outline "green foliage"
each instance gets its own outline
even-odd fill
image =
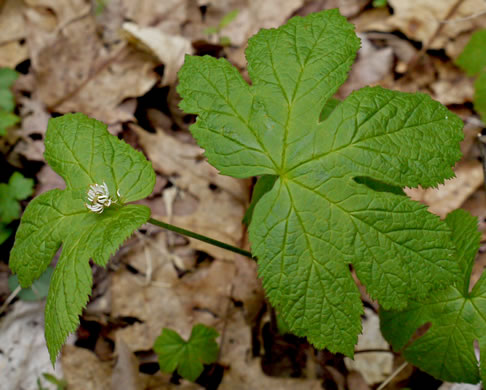
[[[471,36],[470,40],[459,57],[457,58],[456,63],[461,68],[470,76],[478,76],[475,82],[474,108],[478,113],[483,121],[486,121],[486,29],[477,31]]]
[[[55,385],[56,385],[57,389],[58,390],[65,390],[67,387],[67,381],[60,379],[56,378],[55,376],[48,373],[43,373],[42,375],[46,381]],[[37,381],[38,389],[39,390],[47,390],[47,389],[43,387],[39,378]]]
[[[22,300],[27,301],[35,301],[40,300],[47,297],[49,288],[50,281],[54,270],[54,268],[49,266],[37,280],[35,280],[31,286],[27,288],[21,289],[17,296]],[[10,291],[13,292],[19,286],[18,277],[17,275],[11,275],[8,279],[8,286]]]
[[[216,362],[218,358],[219,350],[218,346],[215,340],[219,335],[215,329],[202,324],[198,324],[193,327],[190,338],[186,341],[180,337],[178,333],[170,329],[164,328],[161,334],[156,340],[154,345],[154,349],[159,358],[159,363],[161,371],[168,373],[172,373],[176,370],[183,377],[191,381],[195,381],[200,376],[204,369],[203,364],[210,364]]]
[[[19,122],[20,118],[13,113],[16,105],[15,100],[13,94],[10,89],[13,83],[14,83],[18,76],[17,72],[11,69],[7,68],[0,68],[0,135],[5,135],[8,128],[14,125]]]
[[[231,11],[224,16],[221,20],[217,26],[212,26],[207,28],[203,31],[205,35],[220,34],[222,29],[226,27],[238,16],[239,10],[235,10]],[[227,46],[231,45],[230,37],[222,36],[219,38],[221,46]]]
[[[33,179],[27,179],[19,172],[14,172],[10,178],[8,183],[0,183],[0,222],[7,224],[13,221],[20,218],[21,208],[19,202],[20,201],[25,199],[32,195],[34,182]]]
[[[452,166],[460,157],[459,142],[462,138],[462,120],[426,95],[395,92],[376,87],[360,89],[322,115],[328,119],[319,120],[326,103],[346,79],[359,47],[353,26],[335,9],[292,19],[279,29],[262,30],[250,40],[246,54],[252,86],[246,83],[236,69],[225,59],[187,56],[179,75],[178,90],[183,99],[180,106],[185,112],[199,115],[191,131],[211,163],[223,174],[239,178],[263,175],[273,176],[273,185],[257,196],[249,228],[252,253],[258,258],[260,275],[268,297],[292,332],[306,337],[317,347],[352,356],[361,326],[362,305],[359,292],[348,269],[350,263],[370,294],[386,308],[403,309],[411,299],[422,297],[457,278],[457,265],[454,260],[449,227],[437,217],[427,212],[426,207],[392,190],[398,187],[434,186],[453,176]]]
[[[486,66],[486,29],[477,31],[471,36],[470,40],[456,61],[456,64],[460,67],[470,76],[474,76],[483,71]]]
[[[108,132],[104,124],[81,114],[70,114],[50,120],[45,139],[45,158],[49,164],[66,182],[66,190],[55,189],[42,194],[30,202],[23,216],[10,257],[10,268],[17,274],[21,287],[29,287],[44,271],[62,244],[62,252],[51,280],[46,306],[46,339],[51,359],[54,363],[61,346],[69,333],[74,331],[79,323],[79,315],[86,304],[91,290],[92,278],[89,260],[103,266],[126,238],[150,218],[150,209],[144,206],[125,204],[144,198],[152,192],[155,181],[155,175],[151,166],[144,156]],[[90,202],[86,193],[96,184],[101,186],[104,182],[109,192],[110,203],[106,200],[100,214],[89,210]],[[101,195],[97,197],[96,202],[102,202]]]
[[[378,8],[385,7],[387,4],[387,0],[372,0],[374,1],[372,3],[373,7]]]
[[[12,231],[8,224],[13,221],[20,218],[21,210],[20,201],[25,199],[32,195],[34,182],[32,179],[27,179],[19,172],[14,172],[10,178],[8,183],[0,183],[0,244],[4,242],[10,235]]]
[[[396,351],[404,348],[404,355],[407,360],[421,369],[440,379],[447,381],[475,383],[486,380],[486,316],[486,274],[484,272],[470,293],[469,288],[471,272],[479,245],[481,236],[477,229],[477,219],[463,210],[456,210],[447,217],[446,221],[452,230],[452,238],[456,246],[456,260],[460,269],[460,282],[456,285],[435,293],[425,299],[412,302],[403,312],[381,311],[381,326],[383,334]],[[431,326],[427,333],[408,346],[410,338],[418,328],[429,322]],[[479,343],[481,363],[479,368],[473,345],[476,339]]]

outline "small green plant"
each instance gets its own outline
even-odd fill
[[[470,76],[477,76],[474,86],[475,88],[474,101],[474,108],[480,116],[483,122],[486,122],[486,29],[477,31],[471,36],[470,40],[459,57],[456,59],[456,64],[466,72]]]
[[[387,6],[387,0],[373,0],[372,4],[374,8],[379,8]]]
[[[10,178],[8,183],[0,183],[0,245],[12,234],[12,228],[8,225],[13,221],[19,219],[21,214],[21,207],[19,202],[31,196],[33,192],[34,180],[25,178],[20,172],[14,172]]]
[[[221,36],[221,30],[227,26],[238,16],[239,10],[233,10],[225,15],[221,20],[217,26],[213,26],[209,27],[204,30],[204,34],[209,35],[215,34],[219,37],[219,41],[222,46],[230,46],[231,44],[230,38],[226,36]]]
[[[404,195],[402,187],[434,186],[453,176],[452,166],[461,156],[459,142],[462,137],[462,120],[426,95],[396,92],[377,87],[360,89],[341,102],[331,98],[346,78],[360,44],[353,27],[336,9],[293,19],[278,29],[262,30],[250,40],[246,53],[252,85],[248,85],[234,67],[224,59],[188,56],[179,74],[182,110],[197,115],[196,123],[189,128],[210,161],[223,174],[239,178],[261,176],[246,218],[249,228],[252,253],[150,218],[148,207],[128,203],[147,197],[153,189],[155,177],[152,167],[142,154],[108,133],[104,124],[80,114],[71,114],[50,120],[45,140],[47,162],[66,181],[66,189],[46,192],[33,200],[24,213],[11,254],[10,265],[23,287],[28,287],[46,268],[61,245],[62,252],[52,278],[46,305],[46,340],[53,363],[64,340],[79,324],[79,316],[88,299],[92,280],[89,260],[104,266],[109,257],[135,229],[148,222],[257,259],[266,294],[291,332],[306,337],[317,347],[352,356],[361,326],[362,302],[349,268],[351,264],[371,296],[387,310],[398,310],[459,279],[459,267],[455,259],[450,226]]]
[[[42,375],[45,380],[57,386],[57,390],[65,390],[67,387],[67,383],[65,380],[56,378],[55,376],[47,373],[43,373]],[[44,388],[41,382],[40,377],[37,381],[38,390],[46,390],[48,389]]]
[[[201,374],[204,368],[203,364],[210,364],[217,361],[219,352],[219,347],[215,340],[220,335],[214,328],[208,327],[202,324],[198,324],[193,327],[190,338],[186,341],[176,332],[170,329],[164,328],[161,334],[156,340],[154,346],[154,350],[157,354],[161,371],[168,373],[172,373],[176,370],[182,377],[191,381],[195,381]]]
[[[19,117],[13,113],[16,106],[14,97],[12,92],[10,89],[12,85],[18,77],[18,73],[10,68],[0,68],[0,135],[5,135],[8,128],[14,125],[20,121]]]
[[[477,229],[477,218],[462,210],[456,210],[445,219],[452,230],[452,238],[456,246],[456,260],[460,269],[460,282],[421,300],[411,302],[405,310],[400,312],[388,311],[381,311],[381,329],[384,336],[396,350],[404,350],[404,355],[407,360],[423,370],[442,380],[456,382],[478,383],[480,379],[484,382],[486,378],[486,274],[485,272],[470,292],[470,278],[476,254],[479,248],[481,235]],[[427,333],[410,344],[409,340],[417,329],[428,323],[432,324]],[[474,345],[475,340],[479,341],[480,366],[478,366]]]

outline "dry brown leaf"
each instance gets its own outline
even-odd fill
[[[346,82],[341,87],[338,94],[339,98],[343,99],[353,91],[368,85],[371,85],[376,83],[383,79],[392,69],[393,61],[393,50],[389,47],[381,49],[375,48],[371,42],[367,39],[365,34],[359,34],[361,41],[361,47],[358,52],[358,56],[352,67],[350,74]]]
[[[34,73],[36,77],[35,98],[41,101],[52,111],[63,113],[74,111],[79,111],[110,124],[133,119],[133,115],[120,106],[123,100],[129,97],[136,97],[144,94],[154,85],[158,77],[152,70],[155,64],[149,57],[135,50],[120,47],[107,51],[98,37],[95,22],[91,14],[83,15],[62,26],[58,25],[54,32],[45,30],[42,24],[37,23],[38,10],[33,8],[27,11],[28,39]],[[73,16],[63,16],[69,21]]]
[[[0,3],[0,29],[1,33],[0,38],[0,67],[6,67],[13,68],[21,62],[28,58],[28,53],[27,46],[24,41],[26,36],[25,26],[22,13],[24,9],[24,5],[22,1],[16,0],[7,0]]]
[[[467,162],[460,162],[455,169],[456,177],[447,181],[436,188],[432,188],[424,189],[420,188],[404,189],[408,196],[429,206],[429,211],[438,215],[444,217],[450,212],[460,207],[468,198],[472,194],[483,184],[483,169],[481,164],[477,161],[469,161]]]
[[[113,5],[108,4],[107,7],[113,6],[121,8],[124,12],[126,20],[131,20],[142,26],[157,26],[170,24],[176,25],[179,30],[181,25],[187,19],[187,15],[189,4],[194,1],[184,0],[166,0],[162,1],[158,0],[146,0],[142,1],[124,0],[115,0]],[[166,26],[163,31],[169,32]]]
[[[121,337],[117,337],[115,343],[116,364],[113,368],[111,383],[112,389],[135,390],[143,390],[143,385],[141,382],[139,372],[139,366],[138,361],[134,354],[130,351],[128,347]]]
[[[238,15],[230,24],[222,29],[220,35],[228,37],[232,45],[237,46],[245,46],[248,39],[262,28],[273,28],[281,25],[298,9],[304,4],[304,0],[288,0],[284,1],[276,0],[269,0],[265,1],[257,0],[199,0],[198,3],[207,7],[204,19],[199,15],[193,13],[189,15],[190,19],[190,23],[184,27],[184,35],[190,37],[194,40],[199,39],[206,40],[210,38],[204,35],[204,28],[217,26],[224,16],[233,10],[238,10]],[[218,38],[215,34],[210,41],[214,43],[218,43]]]
[[[0,3],[0,29],[1,33],[0,40],[0,44],[13,41],[18,41],[25,38],[26,34],[25,31],[25,27],[22,14],[24,7],[23,1],[15,0],[7,0]]]
[[[368,385],[361,374],[357,371],[350,371],[348,375],[347,376],[347,380],[348,388],[354,390],[371,390],[370,386]]]
[[[381,7],[379,8],[374,8],[366,10],[360,13],[355,17],[350,20],[355,26],[357,32],[366,32],[374,30],[384,32],[389,32],[393,30],[388,24],[384,23],[390,15],[388,7]]]
[[[467,32],[471,32],[476,29],[486,27],[486,15],[471,18],[467,18],[481,11],[486,10],[486,3],[482,0],[463,0],[457,9],[449,19],[449,22],[443,24],[439,36],[433,37],[453,7],[457,4],[457,0],[410,0],[406,1],[400,0],[389,0],[389,4],[393,9],[394,13],[386,22],[386,28],[388,31],[390,27],[399,29],[408,37],[414,40],[422,42],[432,49],[446,48],[450,51],[449,41],[454,40],[462,33]],[[380,28],[377,24],[375,27]]]
[[[321,380],[311,379],[298,379],[271,377],[266,375],[262,370],[260,358],[252,356],[252,341],[251,330],[245,321],[244,315],[241,310],[233,310],[231,316],[228,320],[226,331],[224,335],[224,342],[221,348],[221,356],[220,363],[228,367],[224,375],[218,390],[254,390],[261,389],[284,390],[322,390]]]
[[[131,351],[151,350],[155,340],[160,334],[162,328],[166,327],[174,329],[184,336],[189,335],[193,325],[199,322],[211,326],[221,327],[229,302],[235,269],[234,264],[225,261],[215,260],[207,267],[199,268],[194,272],[179,279],[177,271],[168,253],[164,254],[154,246],[149,247],[149,262],[144,261],[144,250],[143,245],[126,258],[132,267],[138,270],[142,274],[135,274],[122,269],[113,275],[111,290],[112,298],[112,317],[133,317],[141,321],[117,331],[117,337],[122,337]],[[164,234],[159,234],[155,239],[156,245],[164,245]],[[150,269],[151,279],[147,285],[144,274]]]
[[[77,19],[87,16],[91,11],[92,6],[90,1],[82,0],[65,0],[61,1],[57,0],[24,0],[27,6],[38,10],[45,13],[54,14],[57,26],[58,29],[62,28],[67,24]]]
[[[433,98],[445,105],[458,104],[462,104],[473,100],[474,91],[473,80],[449,61],[446,62],[433,58],[434,67],[437,72],[437,79],[430,86],[433,92]]]
[[[182,215],[178,215],[175,208],[170,222],[183,228],[204,234],[216,239],[240,247],[244,229],[242,223],[242,219],[249,201],[249,181],[236,179],[226,176],[219,175],[217,170],[206,162],[202,156],[202,150],[196,145],[184,143],[160,130],[155,134],[148,133],[136,125],[131,125],[132,130],[138,135],[140,144],[151,161],[156,171],[170,177],[172,182],[181,192],[181,196],[187,196],[192,208],[196,208]],[[227,251],[199,241],[191,239],[194,248],[205,251],[216,257],[233,259],[233,254]],[[154,214],[154,218],[160,218],[164,216]]]
[[[22,41],[12,41],[0,45],[0,67],[15,68],[18,64],[22,62],[28,58],[28,49],[26,44]]]
[[[62,350],[61,357],[61,362],[65,380],[67,381],[69,390],[106,390],[111,388],[111,382],[112,370],[110,362],[101,362],[96,355],[89,350],[69,345],[65,345]]]
[[[102,70],[74,95],[55,108],[57,112],[65,113],[70,112],[81,112],[109,124],[133,120],[133,113],[126,110],[122,102],[125,98],[142,96],[151,89],[159,78],[153,71],[155,64],[148,56],[133,49],[122,49],[119,55],[115,54],[107,63]]]
[[[6,315],[0,319],[0,371],[2,375],[0,387],[4,389],[37,389],[36,380],[45,372],[58,376],[63,376],[58,364],[54,372],[50,362],[44,335],[44,304],[40,302],[31,302],[17,301]]]
[[[361,353],[355,354],[354,360],[345,357],[344,362],[348,370],[355,370],[361,373],[367,384],[372,385],[381,382],[391,374],[392,370],[394,357],[392,353],[373,352],[371,353]],[[362,334],[359,335],[355,350],[376,349],[388,349],[389,345],[383,337],[380,331],[380,324],[378,315],[372,309],[365,308],[364,318],[362,322],[363,326]]]
[[[171,35],[160,30],[162,29],[151,27],[141,27],[133,23],[128,22],[123,24],[123,29],[128,35],[129,41],[133,42],[138,46],[152,54],[157,58],[165,65],[161,86],[172,84],[176,81],[177,73],[184,61],[185,54],[192,54],[193,50],[190,40],[181,36]]]

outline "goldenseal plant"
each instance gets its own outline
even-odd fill
[[[46,339],[53,363],[68,334],[77,328],[80,314],[88,299],[92,281],[89,259],[104,266],[109,257],[133,231],[148,222],[257,259],[266,294],[292,332],[305,337],[317,347],[352,356],[361,327],[362,301],[350,271],[350,264],[371,296],[388,310],[403,310],[411,301],[430,295],[431,291],[453,283],[459,276],[449,225],[403,194],[402,187],[434,186],[453,176],[452,166],[460,157],[459,142],[462,138],[462,120],[426,95],[396,92],[377,87],[360,89],[341,102],[331,98],[346,78],[360,44],[353,27],[336,9],[293,19],[281,28],[261,31],[250,39],[246,53],[251,86],[246,83],[236,69],[225,59],[187,56],[180,73],[178,90],[182,98],[181,109],[198,117],[190,130],[212,164],[223,174],[239,178],[260,176],[246,219],[249,224],[252,253],[153,219],[147,206],[129,204],[152,193],[155,177],[152,167],[143,155],[108,133],[105,125],[81,114],[68,115],[50,120],[46,136],[46,161],[66,181],[66,189],[49,191],[34,199],[26,208],[11,255],[10,265],[23,287],[29,286],[49,264],[62,244],[62,251],[52,279],[46,306]]]
[[[359,89],[340,103],[330,99],[346,78],[360,44],[353,27],[336,9],[293,19],[280,28],[261,31],[249,40],[246,55],[251,86],[245,82],[237,70],[225,59],[187,56],[180,72],[178,91],[183,99],[180,105],[185,112],[197,115],[197,121],[189,128],[211,163],[223,174],[239,178],[259,176],[249,227],[249,236],[253,255],[258,259],[258,270],[267,295],[293,333],[305,337],[317,347],[351,356],[361,328],[360,316],[363,312],[360,296],[349,269],[350,264],[371,296],[386,309],[404,309],[411,299],[427,296],[430,291],[451,283],[457,278],[458,268],[453,258],[453,246],[448,225],[403,194],[402,187],[432,187],[453,176],[452,166],[461,156],[459,142],[463,137],[461,120],[427,95],[396,92],[377,87]],[[334,108],[326,109],[328,100]]]

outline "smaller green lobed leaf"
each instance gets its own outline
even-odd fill
[[[62,252],[51,280],[46,306],[46,339],[51,359],[53,363],[67,335],[75,330],[79,323],[79,317],[88,300],[92,282],[90,260],[104,267],[109,258],[130,235],[150,218],[150,209],[144,206],[125,203],[144,198],[152,192],[155,181],[155,175],[151,165],[142,154],[108,132],[105,124],[80,114],[70,114],[50,120],[47,131],[45,156],[48,163],[66,182],[66,190],[55,189],[42,194],[30,202],[22,218],[10,258],[10,268],[17,274],[21,287],[27,287],[44,272],[61,246]],[[94,185],[106,185],[110,204],[97,213],[89,209],[88,191],[92,190]]]
[[[479,247],[481,234],[477,231],[477,218],[462,210],[457,210],[448,215],[445,222],[452,228],[452,238],[456,246],[456,261],[460,270],[460,282],[421,300],[414,301],[403,311],[380,311],[382,333],[396,351],[404,349],[403,354],[408,361],[437,378],[445,381],[475,383],[486,380],[484,356],[486,356],[486,316],[486,273],[483,274],[470,293],[469,286],[472,268],[477,251]],[[427,323],[432,324],[427,332],[409,345],[407,344],[416,330]],[[476,339],[479,343],[481,361],[478,366],[474,345]]]
[[[456,64],[464,70],[470,76],[476,75],[483,70],[486,66],[486,52],[485,48],[486,36],[486,29],[477,31],[471,36],[470,40],[460,55],[456,60]]]
[[[10,88],[18,77],[18,73],[14,70],[10,68],[3,67],[1,68],[0,69],[0,89],[5,89]]]
[[[154,346],[154,350],[157,354],[159,358],[159,363],[161,371],[171,373],[177,369],[178,373],[183,377],[191,381],[195,381],[201,374],[204,368],[202,364],[210,364],[218,360],[219,349],[215,339],[220,335],[214,328],[208,327],[202,324],[198,324],[193,327],[190,338],[187,342],[181,338],[178,333],[170,329],[164,328],[161,334],[156,340]]]
[[[0,135],[5,135],[7,131],[8,128],[13,126],[19,122],[20,118],[16,115],[8,112],[2,111],[0,111]]]
[[[15,99],[13,93],[8,89],[0,89],[0,110],[10,113],[14,111],[16,105],[15,103]]]
[[[21,209],[20,205],[18,201],[23,200],[32,195],[34,182],[33,179],[24,178],[24,176],[19,172],[14,172],[10,178],[8,184],[4,183],[0,183],[0,223],[7,224],[14,220],[18,219],[20,217]]]
[[[25,178],[20,172],[14,172],[9,180],[9,187],[11,196],[17,200],[23,200],[27,198],[33,194],[34,180],[29,178]]]

